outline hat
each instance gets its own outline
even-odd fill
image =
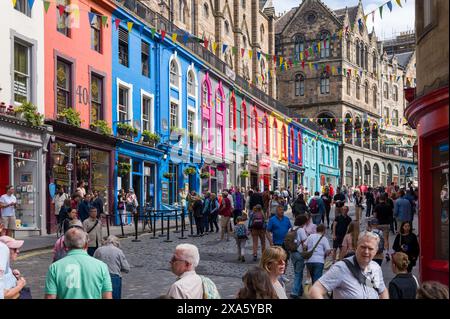
[[[7,245],[8,248],[13,249],[17,249],[22,247],[24,243],[24,241],[22,240],[15,240],[14,238],[7,236],[1,236],[0,238],[0,242],[2,242]]]

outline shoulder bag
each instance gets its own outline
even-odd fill
[[[301,252],[301,257],[302,255],[303,259],[307,260],[311,258],[315,250],[320,242],[324,236],[324,234],[322,234],[320,238],[315,244],[312,250],[310,251],[305,251]]]

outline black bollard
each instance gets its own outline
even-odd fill
[[[182,216],[181,214],[181,237],[177,237],[180,239],[186,239],[188,238],[184,236],[185,226],[185,218],[184,209],[182,209],[181,212]]]
[[[124,231],[122,217],[123,214],[121,213],[119,213],[120,224],[121,228],[122,238],[125,238],[126,237],[124,233]]]
[[[151,239],[155,239],[159,237],[156,236],[156,211],[152,212],[151,211],[151,216],[153,220],[153,227],[152,225],[153,231],[153,236],[149,238]]]
[[[105,216],[106,216],[106,220],[107,232],[108,238],[110,235],[109,222],[109,218],[110,216],[108,212]]]
[[[168,213],[167,218],[167,236],[166,240],[163,241],[166,242],[172,242],[172,240],[170,240],[170,230],[169,232],[170,224],[170,216]]]
[[[135,229],[135,239],[132,240],[132,242],[140,242],[140,240],[138,238],[138,227],[139,213],[137,212],[134,213]]]
[[[174,210],[175,214],[175,231],[172,232],[174,233],[180,233],[180,230],[178,230],[178,210]]]
[[[197,237],[197,236],[193,234],[193,218],[192,213],[193,212],[189,211],[190,228],[190,235],[189,233],[188,237]]]
[[[161,234],[160,232],[159,237],[164,237],[164,222],[163,217],[164,219],[164,214],[162,211],[160,215],[161,221]]]

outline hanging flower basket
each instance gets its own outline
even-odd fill
[[[188,167],[184,170],[184,174],[187,175],[195,175],[196,173],[196,169],[193,167]]]
[[[118,175],[121,176],[125,176],[129,174],[131,170],[131,164],[122,162],[118,164]]]
[[[206,173],[201,173],[200,176],[201,179],[206,179],[210,178],[211,174],[210,176],[210,173],[204,172]]]
[[[249,171],[245,170],[243,170],[242,172],[241,170],[240,176],[243,178],[248,178],[250,175]]]
[[[163,177],[168,179],[172,179],[174,174],[172,173],[167,173],[167,172],[163,174]]]

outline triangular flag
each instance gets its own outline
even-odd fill
[[[93,19],[95,18],[96,14],[92,12],[88,12],[89,23],[92,25],[93,23]]]
[[[30,10],[32,10],[32,8],[34,4],[35,0],[28,0],[28,2]]]
[[[304,69],[305,63],[304,59],[303,61],[302,59],[302,69]]]
[[[284,64],[283,63],[283,57],[280,57],[280,65]]]
[[[105,26],[107,25],[108,17],[106,16],[102,16],[102,26],[106,27]]]
[[[233,55],[236,55],[237,53],[237,47],[232,47],[232,51]]]
[[[12,0],[13,7],[17,6],[16,5],[17,0]]]
[[[58,5],[59,15],[62,16],[64,14],[65,10],[66,9],[64,5]],[[119,24],[121,20],[119,18]],[[118,20],[117,18],[116,20]]]
[[[144,29],[144,26],[142,25],[138,25],[139,29],[139,33],[142,34]]]
[[[257,52],[257,58],[259,62],[261,59],[261,52]]]
[[[343,38],[342,37],[342,30],[339,30],[339,39]]]
[[[48,1],[44,1],[44,7],[45,13],[47,13],[50,5],[50,2]]]
[[[134,24],[134,23],[130,21],[128,22],[127,23],[127,27],[129,32],[131,32],[132,28]]]
[[[305,52],[305,58],[308,58],[309,55],[308,50],[305,50],[304,54]]]
[[[215,53],[217,49],[218,45],[218,43],[214,41],[213,40],[212,46],[214,54]]]
[[[161,41],[164,41],[164,39],[166,35],[166,31],[164,30],[160,30],[161,34]]]
[[[121,20],[116,18],[114,22],[116,27],[116,31],[117,30],[120,24]]]
[[[300,52],[300,60],[303,61],[303,52]]]
[[[389,7],[390,12],[392,12],[392,3],[393,2],[389,1],[387,3],[388,9]]]
[[[270,59],[270,55],[268,54],[266,54],[266,60],[269,61]]]
[[[402,7],[401,2],[400,0],[396,0],[397,4],[401,7]]]
[[[204,46],[207,50],[208,48],[208,46],[209,42],[205,37],[204,42]]]
[[[379,7],[380,17],[382,19],[383,5]]]
[[[276,65],[277,58],[275,54],[273,57],[273,61]]]
[[[177,33],[173,33],[172,36],[172,41],[175,42],[177,41],[177,35],[178,37]]]
[[[248,50],[249,54],[249,58],[252,59],[253,55],[253,50]]]
[[[222,49],[222,53],[225,53],[228,47],[228,45],[224,44],[223,43]]]
[[[364,22],[367,23],[367,19],[368,15],[365,15],[364,18]]]
[[[155,28],[151,28],[151,34],[153,40],[156,32],[156,29]]]
[[[317,72],[318,69],[318,64],[316,63],[314,63],[314,67]]]
[[[185,31],[183,38],[183,42],[186,46],[186,44],[189,39],[189,34],[186,32]]]
[[[245,53],[245,49],[243,47],[241,50],[241,55],[243,59]]]
[[[312,70],[312,62],[309,62],[309,68],[311,72]]]

